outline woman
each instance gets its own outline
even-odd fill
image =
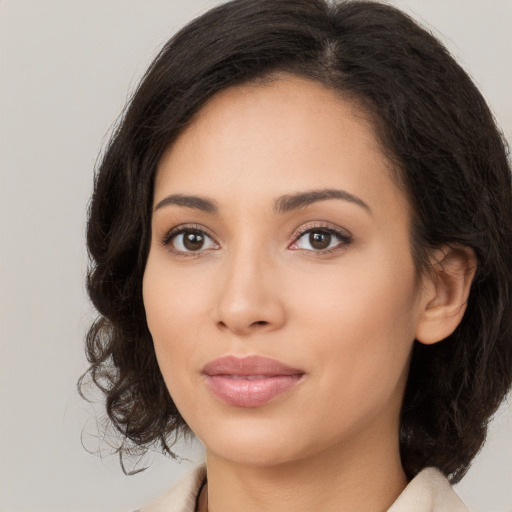
[[[460,480],[484,442],[487,422],[509,389],[512,377],[511,308],[512,229],[510,172],[503,141],[486,104],[467,75],[435,39],[395,8],[371,2],[342,2],[331,5],[319,0],[234,0],[209,11],[172,38],[147,71],[103,157],[97,177],[88,226],[88,244],[93,262],[88,282],[90,296],[100,315],[87,336],[91,377],[105,391],[108,415],[126,440],[121,450],[157,444],[168,453],[177,434],[193,431],[206,446],[207,462],[148,510],[270,511],[297,510],[453,511],[466,509],[447,484]]]

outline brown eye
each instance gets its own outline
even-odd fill
[[[314,232],[309,232],[309,242],[312,247],[317,250],[322,250],[328,248],[331,242],[332,237],[330,233],[325,231],[318,231]]]
[[[184,229],[173,235],[168,242],[176,251],[185,253],[202,251],[217,248],[217,245],[212,238],[205,233],[199,230],[189,229]]]
[[[340,249],[350,244],[352,240],[351,235],[331,228],[316,227],[303,231],[288,248],[294,250],[304,250],[321,254],[333,251],[333,250]]]
[[[186,249],[190,251],[194,251],[199,250],[203,247],[204,243],[204,236],[199,232],[185,232],[183,235],[183,244]]]

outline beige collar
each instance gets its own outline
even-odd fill
[[[419,473],[408,485],[392,506],[388,510],[388,512],[469,512],[458,496],[452,488],[444,475],[438,470],[434,468],[426,468]]]

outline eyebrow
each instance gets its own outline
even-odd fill
[[[193,209],[197,209],[205,212],[213,214],[217,213],[218,209],[214,202],[208,199],[195,196],[179,194],[175,194],[166,197],[155,206],[154,211],[169,205],[174,205],[181,206]]]
[[[277,213],[285,213],[297,209],[303,208],[315,202],[333,199],[343,200],[357,205],[365,209],[370,213],[372,212],[369,206],[360,198],[346,191],[337,189],[322,189],[320,190],[315,190],[289,195],[284,195],[277,199],[274,208]]]
[[[321,189],[280,196],[275,202],[273,210],[277,213],[286,213],[293,210],[303,208],[316,202],[332,199],[344,200],[362,207],[372,214],[372,212],[369,206],[360,198],[346,191],[337,189]],[[179,194],[168,195],[155,206],[154,211],[170,205],[174,205],[203,211],[207,213],[214,214],[218,213],[218,208],[214,201],[203,197]]]

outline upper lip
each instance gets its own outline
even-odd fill
[[[202,372],[209,376],[228,375],[249,376],[254,375],[267,376],[290,375],[302,375],[306,372],[300,369],[292,367],[274,359],[255,355],[240,358],[235,356],[226,356],[213,360],[205,365]]]

